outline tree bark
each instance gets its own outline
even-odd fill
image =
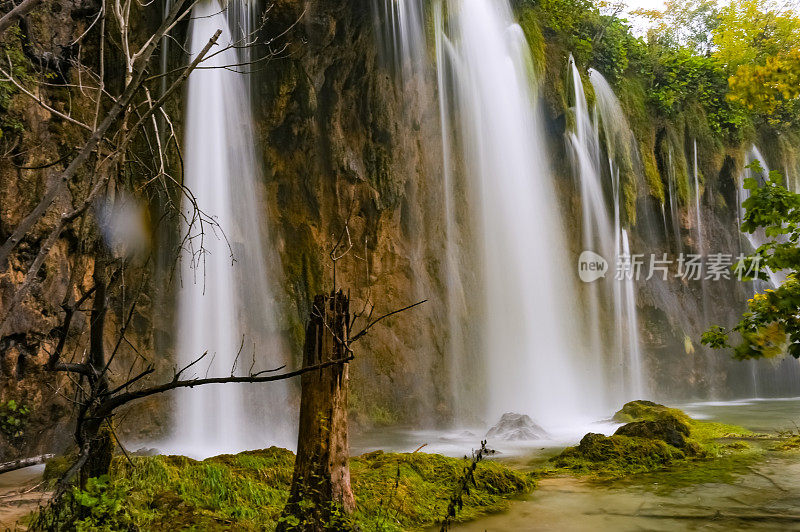
[[[89,446],[88,458],[80,470],[80,487],[85,488],[88,479],[105,475],[109,472],[115,446],[111,416],[104,417],[96,415],[100,397],[109,390],[107,364],[104,342],[105,323],[107,311],[107,288],[106,263],[103,251],[96,253],[93,275],[94,287],[94,296],[90,326],[90,344],[89,363],[91,367],[89,378],[92,397],[88,399],[87,414],[79,423],[78,430],[82,432],[80,436]]]
[[[346,516],[355,510],[355,501],[350,483],[347,408],[348,390],[348,365],[343,363],[306,373],[301,377],[301,396],[300,419],[297,454],[289,498],[276,530],[326,531],[347,529]],[[316,365],[322,362],[347,358],[349,354],[348,344],[350,331],[349,297],[340,291],[329,295],[319,295],[315,297],[305,336],[304,355],[304,366]]]

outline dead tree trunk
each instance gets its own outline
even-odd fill
[[[104,337],[107,308],[107,291],[106,262],[102,251],[96,254],[93,276],[95,290],[90,325],[90,342],[89,365],[91,369],[88,379],[90,396],[80,417],[77,429],[81,445],[88,444],[88,456],[80,471],[80,486],[84,489],[89,478],[102,476],[109,472],[115,446],[110,417],[105,418],[95,416],[94,412],[99,404],[99,398],[109,390],[107,363],[104,344]]]
[[[341,530],[347,527],[342,518],[355,510],[355,501],[350,483],[347,406],[348,390],[348,364],[342,363],[304,374],[301,378],[301,399],[298,447],[290,495],[277,528],[278,531],[293,530],[312,531]],[[304,366],[311,366],[330,360],[348,359],[350,326],[349,297],[340,291],[329,295],[319,295],[315,297],[308,326],[305,333]]]

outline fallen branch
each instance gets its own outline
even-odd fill
[[[0,463],[0,474],[1,474],[32,466],[43,463],[53,457],[53,454],[42,454],[42,455],[31,457],[18,459],[10,462]]]

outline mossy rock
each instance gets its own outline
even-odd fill
[[[691,449],[686,439],[690,433],[690,428],[686,423],[667,413],[662,419],[632,422],[622,426],[614,434],[619,436],[638,437],[649,439],[661,440],[672,446],[685,451]]]
[[[591,473],[601,476],[619,477],[629,474],[656,470],[678,463],[685,463],[689,460],[719,455],[721,447],[716,441],[722,438],[749,436],[754,434],[738,426],[694,420],[683,411],[646,400],[638,400],[625,404],[622,409],[615,413],[612,419],[625,424],[609,437],[599,434],[589,433],[583,438],[578,446],[569,448],[551,460],[556,467],[580,473]],[[733,452],[749,450],[749,446],[725,445],[723,450]]]
[[[667,414],[671,417],[688,423],[689,416],[680,410],[672,408],[647,400],[635,400],[627,403],[618,411],[614,415],[611,420],[622,423],[629,423],[635,421],[655,421],[663,418]]]
[[[690,432],[681,432],[686,436],[703,444],[722,438],[750,437],[756,434],[740,426],[722,423],[705,421],[693,419],[680,409],[673,408],[650,401],[644,400],[638,400],[627,403],[613,415],[612,420],[621,423],[626,423],[646,421],[659,421],[670,424],[679,424],[684,427]]]
[[[675,461],[685,459],[686,455],[680,450],[659,439],[615,435],[608,437],[601,434],[587,433],[578,446],[569,448],[551,460],[556,467],[580,473],[592,472],[600,475],[616,477],[628,474],[649,471],[662,468]]]
[[[47,460],[43,474],[43,480],[49,484],[53,484],[65,475],[75,462],[78,456],[77,452],[73,451],[70,453],[59,455]]]

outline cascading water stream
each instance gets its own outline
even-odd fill
[[[680,229],[680,212],[678,203],[679,199],[677,189],[677,178],[672,147],[670,146],[668,150],[667,167],[667,198],[669,202],[670,210],[670,221],[672,228],[672,234],[674,250],[679,256],[683,251],[683,246]]]
[[[590,75],[597,101],[594,121],[590,115],[580,74],[571,56],[570,65],[574,102],[575,129],[567,134],[573,157],[573,164],[581,193],[583,240],[584,248],[597,252],[615,263],[618,257],[631,257],[627,232],[622,229],[620,200],[621,190],[619,168],[614,159],[616,155],[623,155],[627,151],[632,135],[613,91],[599,72],[591,70]],[[616,393],[611,398],[615,403],[643,397],[645,380],[638,334],[638,320],[635,302],[635,280],[632,275],[625,275],[623,280],[608,280],[604,283],[592,283],[585,287],[588,297],[587,311],[591,337],[591,346],[595,353],[604,355],[609,371],[608,379]],[[600,130],[604,132],[608,162],[602,165]],[[608,215],[609,209],[604,188],[611,188],[613,224]],[[613,332],[606,338],[600,337],[603,329]],[[603,184],[604,176],[610,177],[610,187]],[[613,318],[614,327],[609,327]]]
[[[276,308],[267,271],[269,261],[263,245],[268,235],[261,215],[260,168],[254,141],[249,94],[245,76],[228,67],[243,62],[231,43],[239,39],[232,36],[225,13],[217,0],[203,0],[194,7],[190,33],[190,53],[195,57],[218,28],[222,33],[210,58],[189,76],[185,112],[185,185],[193,196],[201,215],[187,199],[181,207],[186,221],[182,230],[186,234],[181,259],[181,283],[178,295],[177,359],[180,368],[207,354],[183,373],[182,378],[237,375],[285,365],[275,318]],[[172,445],[183,453],[202,456],[292,442],[292,415],[289,408],[274,408],[290,401],[289,385],[282,382],[257,385],[221,384],[181,390],[177,395],[177,420]],[[229,9],[240,9],[236,2],[229,2]]]
[[[426,57],[426,43],[424,33],[424,5],[422,0],[383,0],[382,4],[376,3],[376,14],[384,19],[383,31],[377,32],[382,39],[381,45],[382,51],[392,63],[395,70],[406,83],[412,78],[417,84],[422,83],[420,66]]]
[[[623,308],[627,330],[627,343],[626,347],[627,359],[627,376],[626,383],[629,398],[640,398],[645,396],[645,383],[643,365],[639,341],[639,326],[637,318],[635,298],[635,279],[631,276],[624,279],[624,304]],[[630,258],[631,254],[627,231],[622,229],[621,236],[622,254]]]
[[[581,78],[571,55],[569,61],[573,88],[575,129],[567,134],[581,197],[582,219],[582,235],[583,249],[593,251],[613,262],[618,255],[615,248],[616,227],[612,227],[605,198],[602,176],[600,145],[598,130],[589,113]],[[608,289],[608,282],[601,282],[588,283],[584,288],[586,300],[585,311],[590,352],[602,361],[603,355],[607,350],[609,338],[603,338],[602,333],[608,323],[613,312],[609,312],[609,305],[613,305],[614,310],[619,309],[617,286],[612,284],[611,294]],[[611,339],[612,346],[608,353],[620,352],[619,330]]]
[[[696,239],[697,239],[696,245],[698,249],[698,253],[702,255],[706,254],[701,213],[701,193],[699,183],[698,155],[697,148],[697,141],[694,139],[693,148],[693,180],[694,184]]]
[[[548,429],[588,420],[604,410],[597,400],[603,388],[600,369],[587,357],[579,339],[582,329],[575,300],[572,269],[567,266],[566,249],[559,212],[551,180],[532,82],[535,77],[532,60],[521,28],[514,23],[510,7],[504,0],[458,0],[447,3],[447,19],[435,28],[441,50],[451,50],[438,68],[453,74],[451,79],[440,75],[442,106],[456,108],[459,140],[451,146],[460,148],[468,181],[480,203],[474,217],[485,295],[484,347],[488,376],[487,414],[491,420],[510,410],[529,414]]]

